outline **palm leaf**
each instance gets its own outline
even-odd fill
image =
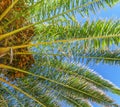
[[[87,67],[83,67],[83,66],[79,64],[75,65],[77,64],[73,62],[73,63],[62,62],[59,60],[56,60],[56,56],[55,58],[53,53],[53,57],[52,55],[48,56],[48,55],[49,54],[45,55],[47,53],[43,53],[43,55],[41,55],[37,56],[36,62],[37,61],[36,65],[40,66],[41,64],[41,66],[52,67],[59,71],[64,72],[68,74],[78,76],[80,78],[82,78],[92,83],[99,88],[102,88],[104,90],[108,90],[113,92],[114,93],[119,95],[120,91],[120,89],[119,89],[109,82],[105,80],[103,80],[103,78],[94,73],[93,70],[88,69]],[[117,91],[115,93],[115,90],[119,90]],[[44,58],[41,57],[45,56],[44,57]],[[57,58],[59,59],[59,57]],[[40,62],[39,60],[40,58]]]
[[[25,92],[16,86],[12,84],[4,79],[0,78],[0,81],[5,83],[19,91],[27,96],[35,101],[39,104],[43,106],[43,107],[47,107],[46,106],[36,99],[28,94],[28,93]]]
[[[104,3],[111,4],[109,3],[114,4],[117,0],[114,2],[108,2],[107,0],[105,1],[96,0],[89,2],[85,2],[84,4],[84,2],[79,4],[78,1],[76,0],[76,3],[78,3],[72,7],[72,9],[70,5],[72,3],[68,2],[70,9],[65,9],[61,8],[63,9],[61,13],[61,10],[60,13],[57,13],[56,11],[58,10],[55,10],[55,11],[56,14],[52,14],[54,10],[52,10],[52,13],[48,15],[48,18],[38,21],[36,23],[25,26],[11,32],[4,34],[0,36],[0,41],[7,37],[8,37],[19,32],[31,27],[35,25],[40,24],[53,20],[55,20],[55,18],[59,18],[59,17],[74,11],[82,8],[85,8],[90,9],[87,7],[91,7],[93,8],[90,10],[94,9],[93,6],[96,6],[97,4],[97,8],[99,6],[100,8],[101,2],[103,4]],[[45,8],[45,9],[44,9],[41,9],[47,12],[48,14],[49,12],[45,10],[46,8],[47,10],[47,8],[46,5],[48,5],[47,3],[45,6],[45,7],[43,6],[45,5],[42,6]],[[76,6],[77,4],[78,4],[78,6]],[[42,13],[46,14],[43,12],[42,12]],[[60,3],[62,3],[61,1]],[[45,2],[46,3],[46,0]]]
[[[82,16],[88,15],[92,12],[95,14],[98,10],[107,6],[112,6],[120,0],[81,0],[65,0],[67,1],[59,0],[35,0],[37,1],[31,0],[21,1],[15,0],[14,2],[12,1],[10,5],[6,9],[2,9],[0,17],[0,39],[1,43],[0,52],[0,68],[1,94],[0,99],[6,106],[12,106],[13,102],[17,105],[21,104],[21,103],[25,106],[44,106],[55,107],[59,106],[59,101],[63,100],[63,99],[74,106],[83,106],[90,107],[89,102],[93,101],[105,106],[118,106],[111,98],[106,95],[105,91],[109,91],[114,93],[120,95],[120,89],[113,85],[113,84],[94,73],[92,70],[78,63],[74,62],[80,59],[84,60],[88,62],[90,61],[97,62],[101,61],[105,63],[119,64],[119,51],[103,50],[107,47],[108,48],[113,44],[118,46],[120,41],[119,37],[120,35],[120,31],[119,20],[116,21],[108,20],[109,21],[101,20],[91,22],[87,21],[79,24],[75,18],[75,14],[79,14]],[[30,55],[34,53],[34,58],[35,62],[32,67],[28,69],[24,67],[23,69],[15,67],[11,62],[16,60],[16,55]],[[28,43],[31,39],[30,37],[28,41],[23,40],[22,44],[7,44],[7,39],[14,36],[18,39],[16,35],[26,30],[30,31],[30,28],[35,29],[34,36],[32,43]],[[7,71],[8,73],[15,72],[21,72],[28,75],[24,78],[15,79],[14,81],[10,81],[9,78],[5,76],[5,73],[1,74],[3,71]],[[23,24],[21,20],[21,26],[14,25],[9,30],[9,26],[13,25],[23,17],[25,18]],[[27,52],[19,52],[22,48],[27,50]],[[18,5],[20,9],[18,12],[15,10]],[[84,49],[80,49],[81,45]],[[10,59],[10,63],[6,63],[9,61]],[[25,35],[28,33],[26,31]]]
[[[35,36],[34,40],[42,41],[46,42],[47,41],[53,41],[53,43],[61,42],[65,43],[69,42],[80,41],[79,44],[83,44],[84,46],[89,48],[91,46],[93,48],[99,48],[108,47],[108,46],[113,44],[118,45],[120,40],[119,39],[120,34],[119,30],[120,28],[119,24],[119,20],[117,21],[107,20],[109,21],[99,20],[97,21],[91,21],[93,22],[86,21],[83,25],[78,23],[72,23],[72,24],[68,22],[66,26],[58,25],[44,25],[42,29],[42,27],[38,27],[36,30],[37,36]],[[49,45],[49,42],[48,43]]]
[[[81,95],[88,99],[90,99],[98,103],[104,104],[106,105],[110,105],[112,104],[113,106],[113,101],[108,97],[104,94],[102,92],[102,94],[98,91],[96,90],[92,91],[94,90],[88,87],[90,86],[85,86],[85,85],[84,83],[80,84],[76,84],[76,82],[74,83],[73,84],[74,80],[75,79],[71,79],[73,80],[69,79],[72,80],[67,82],[66,80],[66,83],[61,82],[65,80],[63,80],[58,82],[57,83],[58,79],[57,77],[57,81],[46,77],[37,75],[30,72],[29,72],[22,70],[16,68],[1,64],[1,65],[0,67],[3,68],[11,69],[17,71],[29,74],[33,76],[38,77],[44,80],[46,80],[53,83],[57,84],[63,87],[64,88],[69,89],[76,93],[76,92],[81,94],[78,95]],[[2,79],[1,77],[1,81],[3,81]]]

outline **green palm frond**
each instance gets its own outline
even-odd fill
[[[85,54],[84,51],[80,51],[82,52],[76,50],[75,48],[74,52],[72,49],[73,57],[74,55],[74,60],[78,59],[85,62],[86,63],[91,63],[89,62],[96,63],[100,63],[101,62],[107,64],[115,65],[119,65],[120,63],[120,52],[119,54],[120,50],[119,49],[115,50],[111,51],[113,50],[98,50],[94,51],[90,50],[92,51],[87,51]]]
[[[72,75],[76,75],[75,76],[86,80],[87,81],[88,81],[93,84],[99,88],[102,88],[104,90],[108,90],[119,95],[120,91],[120,89],[119,89],[109,82],[100,77],[91,70],[86,67],[82,67],[84,66],[79,64],[77,66],[75,62],[75,64],[73,63],[62,62],[59,60],[56,60],[57,57],[53,55],[52,57],[52,55],[48,56],[50,54],[44,55],[47,53],[43,53],[43,54],[38,56],[36,60],[38,62],[36,63],[38,66],[42,65],[40,66],[52,67],[59,71]],[[115,93],[115,90],[119,90],[117,91]],[[41,57],[45,56],[44,57],[44,58]],[[59,59],[59,57],[57,58]]]
[[[57,100],[56,101],[56,96],[55,96],[56,94],[57,96],[56,92],[55,95],[54,95],[54,90],[55,89],[50,90],[48,87],[48,83],[47,85],[46,82],[42,81],[40,81],[40,79],[29,76],[29,79],[27,78],[21,81],[18,81],[19,87],[22,87],[23,90],[27,90],[30,94],[31,93],[32,96],[34,96],[41,101],[44,105],[52,107],[59,107],[59,104]],[[26,103],[25,101],[24,105]],[[34,84],[34,88],[33,86]],[[29,84],[30,83],[32,84]]]
[[[120,24],[119,20],[117,21],[108,20],[108,21],[103,20],[99,20],[97,21],[93,21],[91,22],[87,21],[83,24],[75,23],[69,24],[69,21],[66,26],[60,25],[43,25],[42,27],[38,27],[36,30],[37,36],[35,36],[35,40],[44,41],[44,42],[49,41],[55,41],[52,43],[56,43],[57,40],[60,40],[57,42],[62,42],[64,43],[77,41],[81,41],[81,43],[78,43],[83,45],[88,48],[89,48],[90,45],[93,48],[102,48],[107,46],[107,47],[113,44],[118,45],[120,41],[119,36],[120,38],[120,28],[119,24]]]
[[[1,94],[0,99],[0,106],[2,107],[5,106],[3,107],[8,107],[7,102]]]
[[[50,10],[49,7],[47,8],[47,6],[49,6],[50,3],[46,1],[45,2],[44,1],[42,6],[43,8],[41,9],[42,11],[39,10],[39,9],[35,9],[35,11],[37,12],[37,10],[42,13],[44,14],[39,14],[37,16],[41,18],[40,16],[42,16],[43,19],[40,20],[40,21],[37,20],[37,22],[33,24],[27,25],[11,32],[1,35],[0,40],[4,39],[4,38],[9,37],[9,36],[17,33],[38,24],[42,24],[46,22],[52,21],[51,20],[55,20],[56,18],[60,18],[62,16],[62,17],[67,14],[68,15],[68,13],[72,12],[73,13],[76,10],[76,11],[80,9],[82,9],[82,11],[83,13],[87,13],[88,14],[88,9],[90,9],[91,11],[94,11],[95,10],[95,8],[102,7],[104,3],[104,4],[106,3],[110,5],[114,4],[116,2],[120,0],[117,0],[113,2],[113,1],[111,0],[111,2],[110,1],[108,2],[108,0],[103,1],[103,0],[92,0],[92,1],[90,1],[89,0],[85,2],[76,0],[76,3],[74,3],[74,5],[71,7],[71,4],[73,3],[73,0],[71,0],[71,2],[68,0],[68,3],[67,2],[65,3],[60,0],[58,0],[56,3],[52,3],[52,5],[50,7],[53,7],[54,8],[54,4],[56,5],[56,4],[63,3],[63,6],[65,6],[65,8],[64,7],[62,7],[62,5],[61,5],[61,8],[55,8],[55,9],[51,9],[51,12],[47,11],[47,10]],[[48,17],[46,16],[46,12],[47,12]],[[49,3],[48,5],[47,3]],[[38,5],[38,7],[40,6]],[[32,18],[32,20],[34,19]],[[35,20],[33,22],[35,22]],[[36,5],[35,6],[36,7]],[[46,9],[48,9],[46,10]],[[35,14],[34,12],[33,12]],[[82,13],[80,12],[80,13]],[[74,2],[75,2],[75,1]],[[40,2],[41,3],[41,2]],[[52,6],[53,5],[53,6]],[[87,11],[87,12],[86,11]],[[22,14],[22,13],[21,13]],[[34,17],[35,17],[35,16]],[[46,18],[47,17],[47,18]]]
[[[91,105],[87,100],[78,98],[79,99],[72,97],[72,95],[70,96],[61,96],[61,99],[63,99],[68,102],[69,105],[69,102],[71,106],[72,105],[78,107],[91,107]]]
[[[72,46],[71,44],[68,50],[67,48],[69,44],[67,45],[60,45],[64,47],[60,47],[60,50],[59,48],[57,53],[56,53],[53,51],[49,51],[43,54],[42,52],[41,56],[56,57],[61,57],[68,58],[72,60],[73,60],[78,63],[80,62],[84,63],[83,62],[86,64],[90,63],[90,62],[95,64],[98,63],[102,62],[102,63],[114,65],[120,64],[119,49],[115,50],[111,50],[107,48],[105,50],[99,49],[95,50],[91,49],[85,51],[83,48],[82,50],[83,46],[77,45],[79,43],[76,43],[74,47],[72,43]],[[37,52],[17,52],[13,54],[19,55],[23,55],[24,54],[26,55],[29,54],[27,55],[31,54],[36,55],[39,53]]]
[[[73,42],[74,43],[76,41],[80,41],[77,45],[82,45],[82,47],[86,50],[90,49],[88,48],[92,48],[96,49],[99,48],[104,49],[114,44],[115,45],[119,45],[120,40],[119,38],[120,34],[119,30],[120,32],[119,20],[117,21],[113,21],[111,20],[107,21],[101,20],[97,20],[99,21],[94,21],[90,23],[91,22],[87,21],[82,25],[81,25],[77,23],[73,23],[73,25],[72,25],[68,23],[67,22],[67,26],[57,25],[44,25],[41,27],[37,27],[36,30],[36,35],[33,40],[34,41],[38,40],[36,41],[38,42],[34,44],[24,45],[9,47],[14,49],[27,47],[43,45],[47,45],[54,44],[63,43],[65,44],[69,42],[69,43]]]
[[[46,52],[46,53],[43,54],[46,56],[50,56],[59,57],[63,56],[63,57],[72,61],[72,60],[76,62],[77,63],[81,62],[87,64],[94,63],[92,64],[101,63],[115,65],[119,65],[120,63],[120,55],[119,51],[120,53],[119,44],[118,47],[115,47],[115,45],[113,50],[111,47],[104,47],[105,49],[100,48],[96,49],[90,47],[89,49],[89,47],[83,48],[84,46],[80,44],[78,43],[80,42],[76,42],[74,43],[60,44],[58,49],[56,49],[57,51],[57,53],[53,52],[55,51],[51,51],[52,49],[51,50]],[[56,46],[51,47],[54,48],[56,48]],[[69,46],[69,50],[68,48]]]
[[[92,88],[86,83],[82,82],[84,83],[79,83],[79,82],[78,78],[72,78],[74,79],[70,78],[62,78],[62,79],[55,76],[51,78],[50,79],[50,75],[49,74],[49,78],[45,76],[34,74],[30,72],[22,70],[12,67],[4,65],[1,64],[1,68],[4,68],[13,70],[21,72],[32,75],[33,76],[37,77],[43,80],[47,80],[47,81],[58,85],[64,88],[64,90],[66,89],[71,91],[72,92],[78,94],[76,95],[80,95],[80,96],[96,102],[104,105],[113,105],[114,103],[115,102],[103,93],[104,92],[99,91],[95,88],[94,87]],[[1,78],[0,80],[6,83],[7,83],[6,81]],[[24,93],[24,94],[28,96],[28,94],[20,90],[18,91],[20,91]],[[35,99],[31,97],[33,99],[36,101]],[[17,87],[16,89],[18,89]],[[55,74],[56,76],[56,73]]]
[[[33,97],[29,94],[22,90],[16,86],[12,84],[4,79],[0,78],[0,81],[5,83],[12,87],[13,88],[14,88],[27,96],[35,101],[39,104],[43,106],[43,107],[47,107],[45,105]]]
[[[32,88],[30,89],[32,90],[28,89],[26,90],[31,90],[29,91],[34,93],[33,89],[34,90],[38,92],[43,92],[44,89],[45,92],[45,89],[48,94],[49,92],[49,96],[53,96],[52,99],[54,96],[54,100],[61,100],[61,101],[65,100],[71,104],[75,106],[81,107],[82,106],[91,107],[87,100],[80,98],[82,99],[78,98],[77,100],[77,96],[79,95],[76,96],[72,94],[71,93],[71,92],[67,90],[66,92],[65,90],[61,88],[61,85],[58,89],[58,86],[54,84],[49,83],[47,82],[39,81],[39,79],[37,79],[33,81],[30,79],[31,83],[31,87],[33,82],[33,84],[35,84],[37,85]],[[24,83],[20,84],[18,85],[24,85],[22,84]],[[43,89],[39,89],[42,87]],[[29,85],[28,83],[27,85]],[[50,106],[49,104],[48,106]],[[53,105],[51,106],[53,107]]]
[[[8,89],[8,87],[5,87],[4,85],[2,85],[4,91],[5,90],[5,93],[4,94],[2,93],[2,95],[4,95],[7,94],[7,97],[9,97],[9,99],[8,99],[9,101],[5,104],[9,106],[11,105],[11,103],[13,101],[14,98],[14,102],[15,100],[18,101],[16,102],[16,105],[21,105],[23,107],[24,105],[22,103],[18,98],[16,95],[14,95],[15,94]],[[10,96],[9,96],[10,95]]]
[[[83,23],[78,23],[76,18],[76,14],[80,14],[82,16],[88,16],[92,13],[96,14],[99,9],[113,6],[120,1],[120,0],[56,0],[8,0],[8,6],[6,1],[2,0],[0,3],[0,43],[0,94],[0,106],[11,107],[14,105],[16,106],[27,107],[31,106],[40,107],[59,107],[62,100],[69,104],[78,107],[92,107],[91,102],[95,102],[104,106],[108,106],[119,107],[112,98],[107,95],[106,92],[111,92],[115,94],[120,95],[120,89],[116,86],[110,82],[104,79],[100,76],[87,67],[80,63],[81,60],[86,63],[92,62],[95,63],[99,63],[100,62],[110,64],[120,64],[120,49],[112,50],[110,46],[114,45],[119,47],[120,39],[120,20],[108,20],[86,21]],[[23,75],[21,77],[17,77],[16,74],[20,76],[19,72]],[[25,65],[23,66],[24,61]]]
[[[21,104],[19,105],[24,106],[31,106],[29,105],[37,106],[38,104],[44,107],[50,106],[51,107],[58,107],[58,106],[57,102],[53,101],[52,97],[53,99],[53,97],[48,94],[48,91],[45,92],[47,93],[44,93],[43,88],[46,88],[44,87],[35,87],[35,88],[34,90],[32,86],[31,89],[29,84],[24,85],[23,85],[24,83],[21,84],[20,82],[19,85],[19,87],[18,87],[14,86],[16,85],[10,84],[6,81],[2,79],[0,79],[1,81],[11,86],[17,90],[21,92],[22,93],[14,92],[16,91],[11,89],[9,90],[4,86],[8,93],[12,94],[12,97],[13,96],[14,96],[13,94],[12,93],[16,94],[15,95],[22,96],[18,98],[20,99],[19,100],[15,98],[18,102],[20,104],[14,103],[17,105]],[[32,99],[30,103],[29,101],[31,99],[26,98],[24,95],[24,94],[28,97]],[[8,106],[9,105],[12,104],[12,100],[12,98],[10,102],[9,100]],[[9,96],[9,94],[7,94],[8,97],[13,98]],[[10,90],[14,91],[11,93],[10,91]],[[31,80],[28,81],[32,83]],[[22,89],[18,88],[21,87],[22,87]],[[16,102],[15,100],[13,101]],[[37,82],[39,82],[38,80]],[[34,84],[30,84],[32,85]],[[25,86],[27,85],[27,87]],[[26,91],[28,92],[25,92]],[[3,94],[4,96],[4,93]],[[30,94],[27,94],[28,93]],[[33,96],[35,97],[32,97]],[[36,102],[38,103],[35,103]]]
[[[42,2],[37,6],[31,10],[31,15],[32,13],[35,14],[36,12],[37,16],[36,18],[35,16],[35,21],[37,21],[43,18],[43,19],[48,18],[52,16],[56,16],[57,15],[56,19],[57,18],[60,16],[62,16],[68,14],[75,14],[77,12],[81,14],[82,15],[87,15],[91,12],[95,12],[94,13],[98,10],[102,8],[104,8],[107,6],[105,5],[112,6],[118,2],[119,2],[119,0],[113,1],[114,0],[107,1],[109,0],[88,0],[84,1],[74,0],[68,0],[64,1],[60,0],[55,0],[47,1],[49,0],[45,0]],[[37,3],[39,3],[39,0],[37,0],[36,4]],[[40,17],[41,16],[43,17]]]
[[[11,20],[9,24],[13,21],[20,17],[21,16],[25,16],[26,18],[26,13],[29,12],[30,12],[30,14],[34,16],[35,20],[33,21],[37,21],[41,19],[42,21],[42,19],[50,17],[51,15],[53,16],[59,14],[64,13],[63,15],[65,14],[64,12],[69,10],[69,12],[74,13],[72,12],[76,11],[83,15],[83,14],[86,15],[84,14],[89,14],[90,11],[95,12],[99,9],[104,8],[107,6],[105,5],[111,6],[115,5],[115,4],[120,1],[118,0],[108,0],[110,1],[106,0],[88,0],[84,1],[74,0],[68,0],[64,1],[60,0],[50,0],[52,1],[46,0],[42,1],[38,0],[35,1],[37,2],[33,1],[29,1],[25,3],[29,3],[28,4],[27,10],[26,7],[24,10],[17,14],[18,15]],[[67,12],[66,12],[67,14],[69,13]]]

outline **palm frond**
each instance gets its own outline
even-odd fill
[[[60,18],[62,15],[62,17],[67,14],[71,12],[73,13],[76,10],[82,9],[83,13],[87,13],[88,15],[88,11],[89,9],[93,11],[94,11],[96,7],[97,7],[97,8],[101,6],[102,7],[104,3],[106,3],[110,5],[110,4],[114,4],[116,1],[120,1],[118,0],[117,0],[114,2],[111,0],[111,2],[108,2],[108,0],[103,1],[101,0],[93,0],[89,2],[90,1],[86,1],[86,2],[76,0],[76,2],[72,0],[71,1],[71,2],[68,0],[68,3],[65,4],[67,4],[69,5],[64,5],[62,5],[66,7],[65,8],[60,5],[62,7],[53,9],[55,7],[53,5],[53,8],[52,9],[49,9],[50,10],[52,11],[51,12],[46,10],[48,10],[48,9],[47,6],[49,6],[46,1],[45,0],[44,5],[41,6],[44,7],[40,9],[43,11],[41,11],[38,9],[39,12],[41,12],[40,16],[39,14],[38,17],[41,16],[42,16],[43,20],[42,18],[41,20],[36,22],[36,23],[25,26],[11,32],[4,34],[0,36],[0,40],[1,40],[12,35],[24,30],[38,24],[41,24],[49,21],[54,20],[57,18]],[[63,3],[64,4],[64,2],[63,2],[59,0],[55,3],[51,3],[51,4],[55,4],[55,5],[61,3]],[[75,5],[70,5],[73,3]],[[46,11],[47,13],[48,17],[46,15]],[[50,6],[51,8],[52,6],[52,5]],[[37,12],[37,10],[35,11]],[[33,18],[32,19],[33,21]],[[35,23],[35,20],[34,21]]]
[[[115,94],[120,95],[120,89],[110,82],[106,80],[99,76],[90,69],[85,66],[80,64],[78,60],[82,60],[86,63],[89,62],[93,62],[97,63],[99,62],[111,64],[119,64],[120,56],[119,50],[111,50],[110,47],[112,44],[119,46],[120,40],[120,20],[113,21],[113,20],[104,21],[106,20],[91,21],[93,22],[86,21],[85,23],[78,23],[75,17],[78,13],[83,17],[92,13],[96,14],[95,13],[102,8],[110,7],[119,2],[120,0],[57,0],[16,0],[7,2],[3,0],[0,3],[0,42],[1,40],[0,49],[0,106],[6,106],[6,107],[15,105],[20,106],[33,106],[56,107],[60,107],[59,102],[63,100],[71,105],[81,107],[79,106],[91,107],[90,102],[95,102],[100,104],[104,106],[111,106],[116,107],[120,106],[114,103],[116,102],[105,93],[106,91],[111,92]],[[11,80],[12,74],[16,74],[22,73],[22,77]],[[23,67],[22,62],[26,61]],[[22,42],[22,37],[24,39]]]
[[[17,96],[13,94],[14,93],[10,91],[9,88],[4,86],[4,84],[2,84],[3,91],[4,90],[8,93],[1,93],[1,95],[6,96],[5,94],[7,94],[7,98],[8,97],[10,98],[6,100],[10,100],[8,101],[7,102],[8,106],[12,105],[11,104],[11,103],[10,99],[11,100],[15,99],[17,101],[16,104],[21,105],[23,107],[24,106],[20,100],[19,100]],[[9,96],[10,96],[11,97],[9,97]],[[5,96],[5,98],[6,98],[6,97]]]
[[[34,74],[30,72],[22,70],[16,68],[1,64],[0,67],[3,68],[9,69],[21,72],[32,75],[33,76],[37,77],[43,80],[46,80],[52,83],[59,85],[64,88],[67,89],[71,90],[72,91],[75,93],[77,93],[75,92],[79,93],[80,96],[84,96],[86,98],[101,104],[106,105],[113,105],[114,102],[107,96],[99,91],[95,90],[95,88],[90,88],[89,86],[85,86],[88,85],[83,83],[77,84],[79,83],[78,79],[76,82],[75,79],[71,79],[73,80],[69,79],[71,80],[70,82],[68,77],[67,80],[62,80],[61,82],[61,79],[56,78],[52,79],[54,78],[51,79],[47,77],[39,75]],[[1,81],[5,81],[2,79],[1,77]]]
[[[49,90],[51,89],[47,87],[50,85],[46,83],[47,82],[42,81],[38,78],[33,77],[29,76],[29,79],[27,78],[23,80],[18,80],[17,83],[19,86],[20,87],[24,90],[28,90],[26,91],[31,94],[33,96],[34,96],[41,101],[44,105],[52,107],[59,107],[59,105],[60,105],[56,99],[57,94],[55,93],[54,95],[54,89]],[[25,100],[24,104],[25,106],[26,102]],[[34,88],[33,86],[34,84]]]
[[[120,0],[112,1],[114,0],[107,1],[109,0],[88,0],[84,1],[80,0],[82,1],[76,0],[68,0],[64,1],[60,0],[52,0],[50,3],[48,0],[44,0],[44,2],[40,3],[41,4],[37,6],[31,10],[31,14],[33,14],[37,13],[37,17],[35,17],[35,21],[41,20],[47,18],[54,16],[58,15],[57,16],[57,17],[62,16],[68,14],[73,14],[73,15],[77,12],[78,12],[82,15],[85,16],[83,15],[87,15],[91,12],[97,13],[96,12],[96,11],[102,8],[104,8],[107,6],[105,5],[112,6],[117,2]],[[40,1],[38,0],[37,0],[38,2]],[[43,6],[40,6],[41,5]]]
[[[116,87],[111,83],[105,80],[101,77],[94,73],[93,70],[89,69],[88,68],[83,66],[84,65],[77,64],[73,62],[73,63],[62,62],[59,60],[56,60],[57,57],[53,55],[47,56],[49,54],[45,55],[47,53],[43,53],[43,55],[41,55],[37,56],[37,60],[36,58],[37,63],[36,64],[40,66],[41,64],[41,66],[52,67],[59,71],[63,72],[68,74],[77,76],[77,77],[85,79],[85,80],[90,82],[99,88],[102,88],[104,90],[112,91],[112,92],[117,94],[119,95],[120,90],[120,89],[119,89]],[[119,90],[119,91],[116,91],[115,93],[115,89],[118,90]],[[40,57],[40,61],[39,63],[39,59]],[[59,57],[57,58],[59,59]]]
[[[120,24],[119,20],[117,21],[108,20],[108,21],[103,20],[100,20],[96,21],[91,21],[93,22],[86,21],[83,25],[75,22],[71,24],[67,23],[67,25],[66,26],[60,25],[43,25],[43,28],[41,27],[36,28],[36,32],[37,36],[35,36],[34,40],[42,41],[46,42],[46,40],[49,44],[49,41],[53,41],[53,43],[61,42],[64,43],[78,41],[82,41],[78,43],[81,44],[86,48],[89,48],[91,46],[93,48],[102,48],[107,47],[113,44],[118,45],[120,41],[119,37],[120,35],[119,28],[120,30],[119,22]]]
[[[72,51],[72,53],[74,57],[73,59],[76,61],[76,59],[79,59],[80,62],[80,60],[85,62],[86,63],[91,63],[89,62],[94,63],[100,63],[101,62],[107,64],[115,65],[119,65],[120,63],[120,55],[119,51],[120,51],[119,49],[115,50],[100,50],[100,49],[95,51],[91,51],[93,50],[85,52],[81,50],[79,50],[76,48],[75,50],[75,47]]]
[[[4,106],[4,107],[8,107],[7,102],[1,94],[0,99],[0,105],[1,107]]]
[[[13,88],[14,88],[27,96],[35,101],[39,104],[43,106],[43,107],[47,107],[45,105],[30,95],[16,86],[12,84],[4,79],[0,78],[0,81],[5,83],[12,87]]]
[[[13,18],[11,22],[22,16],[23,16],[27,17],[24,15],[26,15],[25,13],[29,12],[30,14],[35,16],[34,19],[35,17],[34,21],[37,21],[41,19],[49,17],[50,15],[54,16],[54,15],[62,13],[68,10],[70,11],[74,11],[77,10],[77,12],[78,12],[82,15],[90,14],[88,13],[91,12],[91,11],[95,13],[98,10],[102,8],[104,8],[107,6],[105,5],[111,6],[115,5],[115,4],[120,1],[119,0],[113,1],[114,0],[107,1],[109,0],[88,0],[84,1],[74,0],[68,0],[64,1],[60,0],[53,0],[50,2],[49,0],[39,1],[41,0],[36,0],[36,2],[30,1],[26,1],[27,5],[28,3],[28,8],[26,9],[23,8],[24,11],[20,12],[17,16]]]
[[[60,97],[69,103],[67,104],[71,103],[69,104],[77,107],[91,107],[91,104],[86,100],[78,98],[78,99],[71,96],[62,96]]]

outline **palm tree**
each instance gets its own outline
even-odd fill
[[[120,64],[120,54],[119,48],[111,51],[111,46],[115,45],[118,46],[120,41],[120,21],[118,20],[101,20],[89,22],[88,20],[84,23],[79,23],[75,17],[76,14],[79,14],[83,16],[88,16],[91,12],[96,13],[99,9],[104,8],[107,6],[112,6],[119,2],[119,0],[55,0],[1,0],[0,3],[0,69],[0,107],[11,107],[15,106],[20,107],[26,106],[24,107],[55,107],[60,106],[62,100],[69,104],[76,107],[91,107],[91,102],[95,102],[104,106],[116,107],[120,106],[115,103],[114,99],[110,98],[105,92],[110,92],[114,94],[120,95],[120,89],[110,82],[104,79],[100,76],[87,67],[87,64],[92,62],[95,64],[100,62],[110,64]]]

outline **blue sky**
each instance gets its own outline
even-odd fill
[[[105,65],[101,64],[99,64],[95,66],[90,67],[99,73],[101,76],[102,74],[102,78],[103,77],[108,80],[109,80],[113,83],[119,87],[120,87],[120,66],[114,66],[116,65],[112,66],[114,65],[103,64]],[[118,104],[120,104],[120,96],[116,95],[115,95],[108,93],[108,95],[109,95],[114,99],[115,99]],[[100,107],[102,106],[94,105],[94,107]]]
[[[104,78],[109,80],[113,83],[119,87],[120,87],[120,66],[118,65],[114,66],[116,65],[101,64],[100,62],[100,64],[92,66],[89,67],[93,69],[103,77],[104,77]],[[115,19],[120,19],[120,3],[111,8],[108,7],[104,10],[100,10],[96,15],[91,14],[90,18],[91,20],[104,19],[112,19],[110,18]],[[120,96],[115,95],[108,93],[108,95],[109,95],[116,100],[117,103],[120,104]],[[102,106],[98,105],[94,104],[94,107],[100,107]]]
[[[107,19],[114,18],[115,19],[119,19],[120,17],[120,3],[119,3],[113,7],[112,8],[108,7],[107,8],[103,10],[103,9],[99,11],[95,16],[94,14],[94,18],[97,18],[102,19],[100,18],[105,19],[103,18]]]
[[[116,4],[115,6],[111,7],[107,7],[104,9],[98,10],[96,14],[92,14],[91,12],[90,17],[85,16],[87,17],[84,18],[80,18],[82,17],[79,15],[77,15],[77,18],[79,22],[83,22],[83,20],[90,19],[91,20],[104,19],[119,19],[120,17],[120,3]]]

